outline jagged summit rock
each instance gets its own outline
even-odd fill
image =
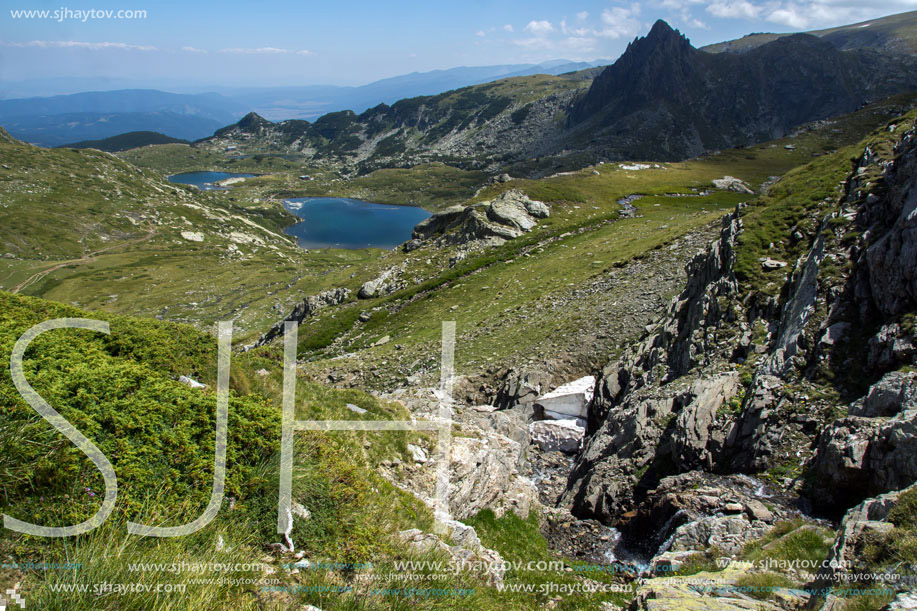
[[[658,22],[646,37],[635,39],[620,58],[596,77],[586,95],[573,105],[570,116],[571,141],[594,147],[604,158],[627,158],[682,159],[710,151],[786,136],[796,126],[818,119],[854,111],[866,100],[885,97],[903,85],[905,89],[917,87],[917,64],[911,57],[896,58],[868,51],[845,52],[816,37],[804,34],[788,36],[741,54],[713,54],[695,49],[686,38],[663,22]],[[820,95],[811,95],[813,83],[817,83]]]

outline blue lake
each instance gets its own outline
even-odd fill
[[[172,175],[167,178],[171,182],[181,184],[192,185],[202,190],[221,190],[225,188],[214,185],[215,182],[229,178],[240,177],[248,178],[254,176],[253,174],[217,172],[208,171],[206,172],[191,172]]]
[[[413,227],[432,215],[428,211],[417,207],[378,204],[344,198],[297,198],[288,200],[284,204],[287,210],[303,220],[286,229],[285,233],[296,237],[300,247],[313,249],[322,248],[339,248],[348,249],[375,248],[390,249],[410,239]]]

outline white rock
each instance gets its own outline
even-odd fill
[[[179,235],[186,240],[194,242],[204,242],[204,234],[201,232],[184,231]]]
[[[496,406],[488,405],[477,405],[470,408],[476,412],[483,413],[491,413],[497,410]]]
[[[179,376],[179,382],[185,384],[194,389],[203,389],[207,388],[207,385],[199,382],[187,376]]]
[[[770,258],[766,258],[762,260],[762,267],[765,269],[780,269],[786,267],[787,263],[782,261],[776,260]]]
[[[577,452],[585,435],[585,428],[578,425],[576,420],[547,420],[534,422],[529,425],[529,429],[532,442],[544,451]]]
[[[409,452],[411,452],[414,462],[422,464],[427,462],[428,458],[426,453],[423,448],[420,447],[413,444],[407,444],[407,448]]]
[[[745,182],[737,178],[730,176],[725,176],[722,178],[713,180],[714,186],[719,189],[740,193],[753,194],[754,192]]]

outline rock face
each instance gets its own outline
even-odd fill
[[[881,417],[892,417],[903,411],[907,411],[917,408],[917,373],[911,372],[890,372],[870,388],[868,393],[861,403],[851,405],[847,412],[849,416],[872,418]]]
[[[534,484],[520,473],[525,449],[522,444],[498,433],[491,433],[482,439],[463,437],[453,437],[450,482],[449,505],[454,516],[459,519],[468,518],[487,508],[493,509],[499,514],[508,509],[525,517],[537,496]]]
[[[917,402],[914,395],[914,376],[891,373],[873,386],[860,407],[851,407],[850,413],[877,414],[873,417],[850,416],[836,422],[819,436],[817,452],[811,466],[818,485],[813,496],[818,505],[827,508],[842,506],[845,500],[902,488],[917,480]],[[901,410],[893,417],[887,418],[891,409]]]
[[[658,387],[660,382],[680,377],[714,354],[713,346],[717,340],[717,322],[728,313],[721,311],[722,297],[734,295],[736,282],[732,269],[735,241],[740,225],[736,214],[724,219],[721,238],[689,264],[689,280],[685,289],[670,305],[666,316],[641,343],[634,346],[618,361],[606,367],[589,408],[589,437],[573,470],[563,502],[571,504],[574,514],[607,522],[633,507],[635,487],[643,487],[650,483],[641,481],[657,457],[657,448],[672,435],[679,412],[700,397],[696,412],[682,417],[682,423],[693,431],[681,438],[679,453],[687,463],[711,463],[705,447],[708,442],[723,444],[725,435],[711,430],[718,406],[735,388],[734,377],[724,377],[717,383],[680,384]]]
[[[254,347],[262,346],[283,335],[285,323],[290,320],[299,323],[313,315],[317,311],[326,307],[337,305],[342,303],[350,297],[351,291],[345,288],[339,288],[322,292],[314,296],[307,297],[296,306],[290,314],[276,324],[266,333],[260,337],[254,345]]]
[[[414,240],[429,240],[439,235],[444,244],[463,244],[479,240],[489,240],[498,243],[518,237],[536,226],[538,219],[547,218],[550,214],[550,209],[544,203],[532,200],[518,190],[512,189],[499,195],[494,200],[467,207],[455,206],[432,216],[414,227],[413,236]]]
[[[663,521],[653,518],[665,481],[690,474],[793,472],[782,484],[822,512],[837,514],[868,497],[909,486],[917,477],[917,375],[911,371],[917,354],[915,266],[900,262],[917,260],[917,129],[911,128],[896,144],[893,158],[884,160],[867,148],[842,186],[843,194],[831,212],[811,211],[812,231],[797,261],[789,263],[782,291],[741,293],[735,272],[737,238],[742,230],[741,209],[724,219],[720,238],[688,264],[686,288],[670,305],[665,315],[603,371],[588,409],[587,435],[560,502],[576,516],[613,524],[627,514],[637,516],[620,527],[632,542],[662,531],[680,546],[736,533],[741,525],[727,508],[710,506],[692,516],[669,510]],[[750,529],[768,513],[756,507],[754,516],[742,511]],[[847,224],[858,230],[854,240],[842,239]],[[788,240],[802,240],[803,234],[794,230]],[[676,534],[679,523],[696,523]],[[847,416],[837,417],[846,404]]]
[[[596,380],[594,376],[587,376],[565,384],[550,392],[537,398],[535,404],[536,410],[541,410],[543,417],[558,420],[573,418],[581,421],[584,426],[587,415],[587,406],[592,399]]]

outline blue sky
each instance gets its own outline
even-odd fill
[[[87,4],[17,0],[7,0],[0,16],[0,82],[39,79],[105,77],[147,82],[153,87],[168,82],[201,85],[270,85],[359,84],[398,74],[459,66],[538,62],[553,59],[587,60],[617,58],[635,36],[644,35],[656,19],[663,18],[689,36],[696,46],[738,37],[749,32],[819,29],[917,9],[917,0],[652,0],[638,1],[584,0],[552,1],[466,0],[460,3],[397,0],[298,2],[283,0],[205,2],[201,1],[95,0]],[[74,18],[73,10],[146,10],[144,19]],[[66,19],[13,18],[11,10],[63,10],[72,11]]]

